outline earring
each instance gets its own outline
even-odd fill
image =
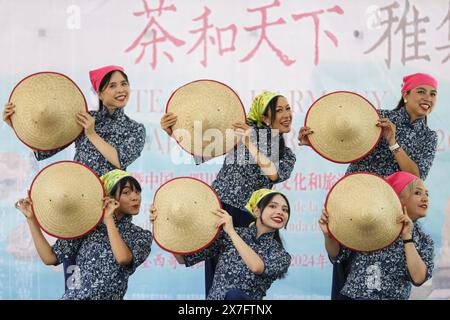
[[[405,105],[407,102],[406,98],[404,101]]]

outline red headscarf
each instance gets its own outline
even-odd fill
[[[410,182],[414,180],[419,179],[420,178],[408,172],[403,171],[399,171],[385,178],[385,182],[386,180],[393,188],[397,194],[397,195],[401,195],[400,194],[403,190]]]
[[[401,91],[403,95],[404,93],[405,92],[410,90],[420,85],[429,85],[436,89],[437,91],[437,81],[433,76],[423,73],[417,73],[403,77],[403,86]]]
[[[107,66],[99,69],[93,70],[89,72],[90,80],[93,87],[96,92],[98,92],[99,88],[101,82],[105,76],[107,74],[112,71],[116,71],[116,70],[124,72],[123,68],[119,66]]]

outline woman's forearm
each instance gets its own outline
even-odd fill
[[[256,162],[261,169],[268,178],[272,181],[277,181],[279,178],[278,172],[276,167],[272,161],[258,150],[258,148],[249,140],[251,139],[245,139],[244,144],[246,146],[250,153],[256,161]]]
[[[49,265],[56,265],[57,259],[55,255],[52,250],[52,248],[44,236],[36,220],[34,219],[26,219],[33,239],[34,244],[39,255],[44,264]]]
[[[330,258],[335,259],[338,255],[340,250],[340,246],[338,242],[331,237],[329,236],[324,235],[325,242],[325,246],[327,253],[328,254]]]
[[[259,255],[249,246],[245,243],[239,235],[233,230],[228,234],[239,254],[248,268],[255,274],[260,274],[264,272],[265,265],[263,261]]]
[[[114,223],[115,222],[106,222],[105,224],[107,228],[108,235],[110,242],[113,254],[118,264],[123,266],[131,264],[133,259],[133,255],[131,251],[123,240],[118,231]]]
[[[416,247],[415,247],[414,243],[407,243],[403,246],[405,246],[405,251],[407,266],[410,275],[412,279],[415,284],[420,285],[425,281],[427,272],[427,268],[425,264],[417,251]]]
[[[86,136],[89,140],[104,157],[114,166],[119,169],[121,169],[121,167],[119,159],[117,150],[103,139],[96,133],[95,132]]]
[[[403,149],[404,148],[400,148],[396,153],[394,156],[396,160],[399,165],[401,171],[405,171],[420,177],[420,171],[418,166],[417,165],[408,155]]]

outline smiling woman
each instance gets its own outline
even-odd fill
[[[328,213],[324,208],[319,224],[324,235],[325,247],[333,265],[349,264],[348,273],[343,280],[343,284],[340,287],[339,298],[346,300],[404,300],[409,299],[412,285],[419,286],[432,277],[434,266],[434,242],[430,235],[423,230],[418,220],[427,216],[428,202],[428,191],[423,181],[413,174],[400,171],[385,178],[386,182],[390,184],[398,196],[403,207],[403,214],[395,221],[400,227],[402,223],[401,236],[388,246],[379,250],[368,252],[361,252],[341,246],[331,234],[329,226],[330,218]]]
[[[100,109],[106,107],[111,115],[116,109],[125,107],[127,103],[129,98],[130,92],[129,84],[127,75],[122,70],[118,69],[109,72],[104,76],[100,83],[98,88],[93,87],[99,94],[99,103]]]
[[[249,227],[234,227],[233,219],[228,212],[222,209],[217,209],[212,212],[219,217],[216,227],[222,229],[218,236],[210,246],[196,253],[185,255],[174,254],[178,262],[187,266],[192,266],[206,259],[214,257],[218,260],[211,287],[207,297],[208,300],[261,300],[274,281],[285,276],[291,263],[291,255],[285,250],[279,234],[279,229],[286,228],[290,214],[290,205],[285,195],[274,190],[266,189],[261,189],[254,192],[246,206],[248,213],[256,217],[256,222]],[[152,208],[151,218],[152,224],[158,216],[156,209]]]
[[[58,239],[52,247],[45,238],[41,230],[33,207],[35,203],[30,198],[20,199],[16,204],[16,208],[22,212],[26,218],[37,252],[44,263],[48,265],[58,265],[67,261],[67,257],[75,257],[77,273],[75,281],[71,282],[62,297],[63,300],[122,300],[128,288],[128,279],[147,258],[151,252],[152,233],[132,223],[132,217],[138,214],[141,201],[141,187],[137,180],[129,173],[118,169],[109,172],[100,178],[108,196],[103,199],[103,222],[98,224],[91,232],[80,237],[72,239]],[[100,186],[100,200],[104,190]],[[81,206],[86,200],[78,201]],[[79,172],[72,181],[79,178]],[[74,183],[80,183],[77,179]],[[98,178],[93,175],[95,180]]]
[[[404,77],[401,92],[402,96],[395,110],[379,110],[381,117],[377,125],[383,129],[383,138],[372,152],[362,159],[350,164],[345,174],[360,172],[370,172],[386,177],[400,171],[404,171],[425,180],[434,161],[438,140],[437,132],[430,129],[427,124],[427,117],[434,110],[436,103],[438,84],[436,79],[432,75],[421,73],[415,73]],[[350,271],[351,259],[347,261],[333,266],[333,279],[331,299],[342,299],[340,292]],[[308,127],[302,127],[299,133],[299,142],[303,145],[309,145],[308,136],[314,134]]]
[[[74,161],[80,162],[91,168],[97,175],[101,176],[114,169],[120,169],[124,170],[139,157],[144,147],[146,132],[144,125],[133,120],[124,113],[124,109],[129,99],[130,91],[128,78],[121,66],[106,66],[89,72],[90,81],[93,88],[99,97],[99,110],[79,113],[75,116],[78,123],[84,130],[82,134],[75,140],[75,150]],[[61,148],[50,152],[34,151],[35,158],[39,161],[49,158],[65,148]],[[3,115],[4,121],[10,126],[10,118],[14,111],[15,106],[7,103]],[[71,256],[64,261],[66,281],[69,276],[66,271],[71,265],[75,265],[75,260]]]
[[[124,170],[141,155],[145,142],[145,126],[131,119],[123,112],[130,96],[130,90],[128,78],[121,66],[106,66],[89,72],[90,80],[93,88],[99,97],[99,111],[80,112],[76,116],[76,122],[85,130],[75,141],[75,152],[74,161],[80,162],[90,167],[100,176],[116,168]],[[15,113],[15,105],[7,103],[3,113],[3,120],[11,126],[10,118]],[[61,148],[49,152],[35,151],[35,156],[38,161],[47,159],[65,148]]]
[[[236,149],[226,154],[224,163],[212,185],[219,197],[223,208],[230,214],[236,227],[248,227],[253,218],[245,208],[245,205],[249,200],[253,192],[260,189],[271,189],[273,185],[285,181],[290,178],[297,158],[290,148],[285,145],[283,134],[291,132],[292,114],[290,105],[285,97],[277,93],[269,91],[263,91],[253,99],[246,123],[237,122],[233,124],[235,135],[239,136],[241,141],[237,145]],[[207,297],[212,284],[217,261],[217,257],[205,261],[205,284]],[[161,128],[172,137],[172,128],[177,122],[177,115],[167,112],[161,119]]]

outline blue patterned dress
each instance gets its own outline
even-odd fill
[[[397,142],[414,162],[416,163],[419,169],[421,178],[425,181],[434,160],[438,141],[436,132],[431,130],[426,124],[424,117],[416,119],[414,122],[410,123],[410,118],[405,106],[399,110],[379,110],[381,117],[390,119],[396,126],[396,138]],[[390,150],[386,140],[382,138],[377,146],[369,155],[362,159],[349,165],[347,169],[346,174],[365,171],[385,177],[401,170],[394,156]],[[332,292],[331,297],[333,300],[342,298],[340,292],[349,271],[349,265],[345,263],[333,266]],[[348,260],[350,261],[353,256]]]
[[[224,163],[212,185],[222,202],[245,211],[245,206],[254,191],[264,188],[271,189],[274,184],[283,182],[289,178],[295,165],[296,157],[290,148],[286,147],[284,152],[280,157],[279,142],[279,135],[272,136],[272,129],[268,126],[264,125],[260,127],[253,126],[250,139],[260,152],[270,159],[276,166],[279,178],[277,181],[273,182],[265,175],[248,150],[241,142],[234,152],[230,152],[226,155]]]
[[[279,178],[274,183],[266,176],[242,142],[233,150],[227,153],[222,167],[211,187],[216,191],[224,209],[232,216],[234,227],[247,227],[254,219],[252,215],[244,208],[254,191],[264,188],[271,190],[274,184],[283,182],[290,177],[296,162],[296,157],[290,148],[286,147],[283,153],[279,149],[280,135],[274,135],[271,127],[264,124],[261,127],[253,126],[250,135],[250,139],[253,145],[257,146],[258,150],[272,161],[276,167]],[[207,297],[213,281],[217,262],[216,258],[212,259],[207,259],[205,263],[205,292]]]
[[[248,295],[252,300],[261,300],[266,294],[273,282],[286,274],[291,262],[291,256],[274,238],[274,232],[264,234],[257,239],[256,237],[257,229],[254,223],[251,227],[234,228],[243,241],[248,245],[262,258],[265,266],[263,273],[260,276],[250,271],[236,249],[228,235],[222,230],[212,245],[205,249],[196,253],[184,256],[186,266],[191,266],[207,258],[218,257],[218,261],[212,285],[207,298],[209,300],[224,300],[226,293],[231,290],[236,289],[241,291]]]
[[[60,264],[69,257],[75,257],[77,270],[74,270],[73,275],[69,280],[69,287],[61,298],[64,300],[116,300],[123,299],[127,289],[129,276],[133,274],[138,266],[142,264],[150,254],[152,239],[152,233],[137,226],[132,223],[132,216],[127,215],[117,222],[116,226],[123,240],[133,254],[133,259],[131,264],[127,266],[122,266],[117,263],[113,254],[108,235],[106,226],[102,223],[92,232],[82,238],[71,240],[66,240],[58,239],[52,249],[57,258],[57,265]]]
[[[90,115],[95,118],[95,132],[103,139],[117,150],[121,169],[124,170],[139,157],[144,147],[146,134],[145,126],[129,118],[124,112],[124,108],[117,108],[111,115],[106,107],[102,107],[99,111],[89,111]],[[75,141],[75,150],[74,161],[80,162],[91,168],[99,177],[114,169],[116,169],[97,149],[89,140],[83,132]],[[61,148],[50,152],[46,152],[38,151],[34,152],[36,159],[39,161],[49,158],[65,148]],[[65,284],[70,274],[66,271],[70,266],[75,264],[74,258],[69,256],[64,262],[64,266]]]
[[[413,123],[410,124],[410,117],[404,107],[397,111],[391,110],[379,110],[381,117],[390,119],[396,126],[396,138],[397,142],[414,162],[416,163],[419,168],[421,178],[425,180],[432,165],[435,156],[437,145],[437,133],[433,131],[426,125],[424,117],[416,119]],[[346,174],[357,172],[366,171],[386,177],[401,170],[393,154],[390,150],[386,140],[382,138],[376,148],[366,157],[356,162],[349,165]]]
[[[89,114],[95,118],[95,130],[98,135],[117,150],[121,169],[124,170],[139,157],[144,147],[146,134],[145,126],[129,118],[124,112],[124,108],[118,108],[111,115],[104,106],[100,111],[90,111]],[[80,162],[86,165],[100,176],[116,168],[103,156],[89,140],[84,133],[75,141],[75,151],[74,161]],[[51,152],[35,152],[35,156],[38,161],[47,159],[63,149],[59,149]]]
[[[402,300],[408,299],[410,295],[412,284],[419,287],[422,283],[417,284],[413,282],[408,271],[407,267],[405,251],[403,240],[400,238],[390,246],[382,250],[370,253],[355,252],[351,263],[350,270],[343,288],[340,293],[348,298],[355,299],[385,300],[389,299]],[[425,281],[431,278],[434,267],[434,243],[431,237],[424,233],[420,225],[416,222],[413,229],[412,236],[415,246],[427,269]],[[336,258],[336,264],[344,263],[350,257],[351,251],[343,247]]]

